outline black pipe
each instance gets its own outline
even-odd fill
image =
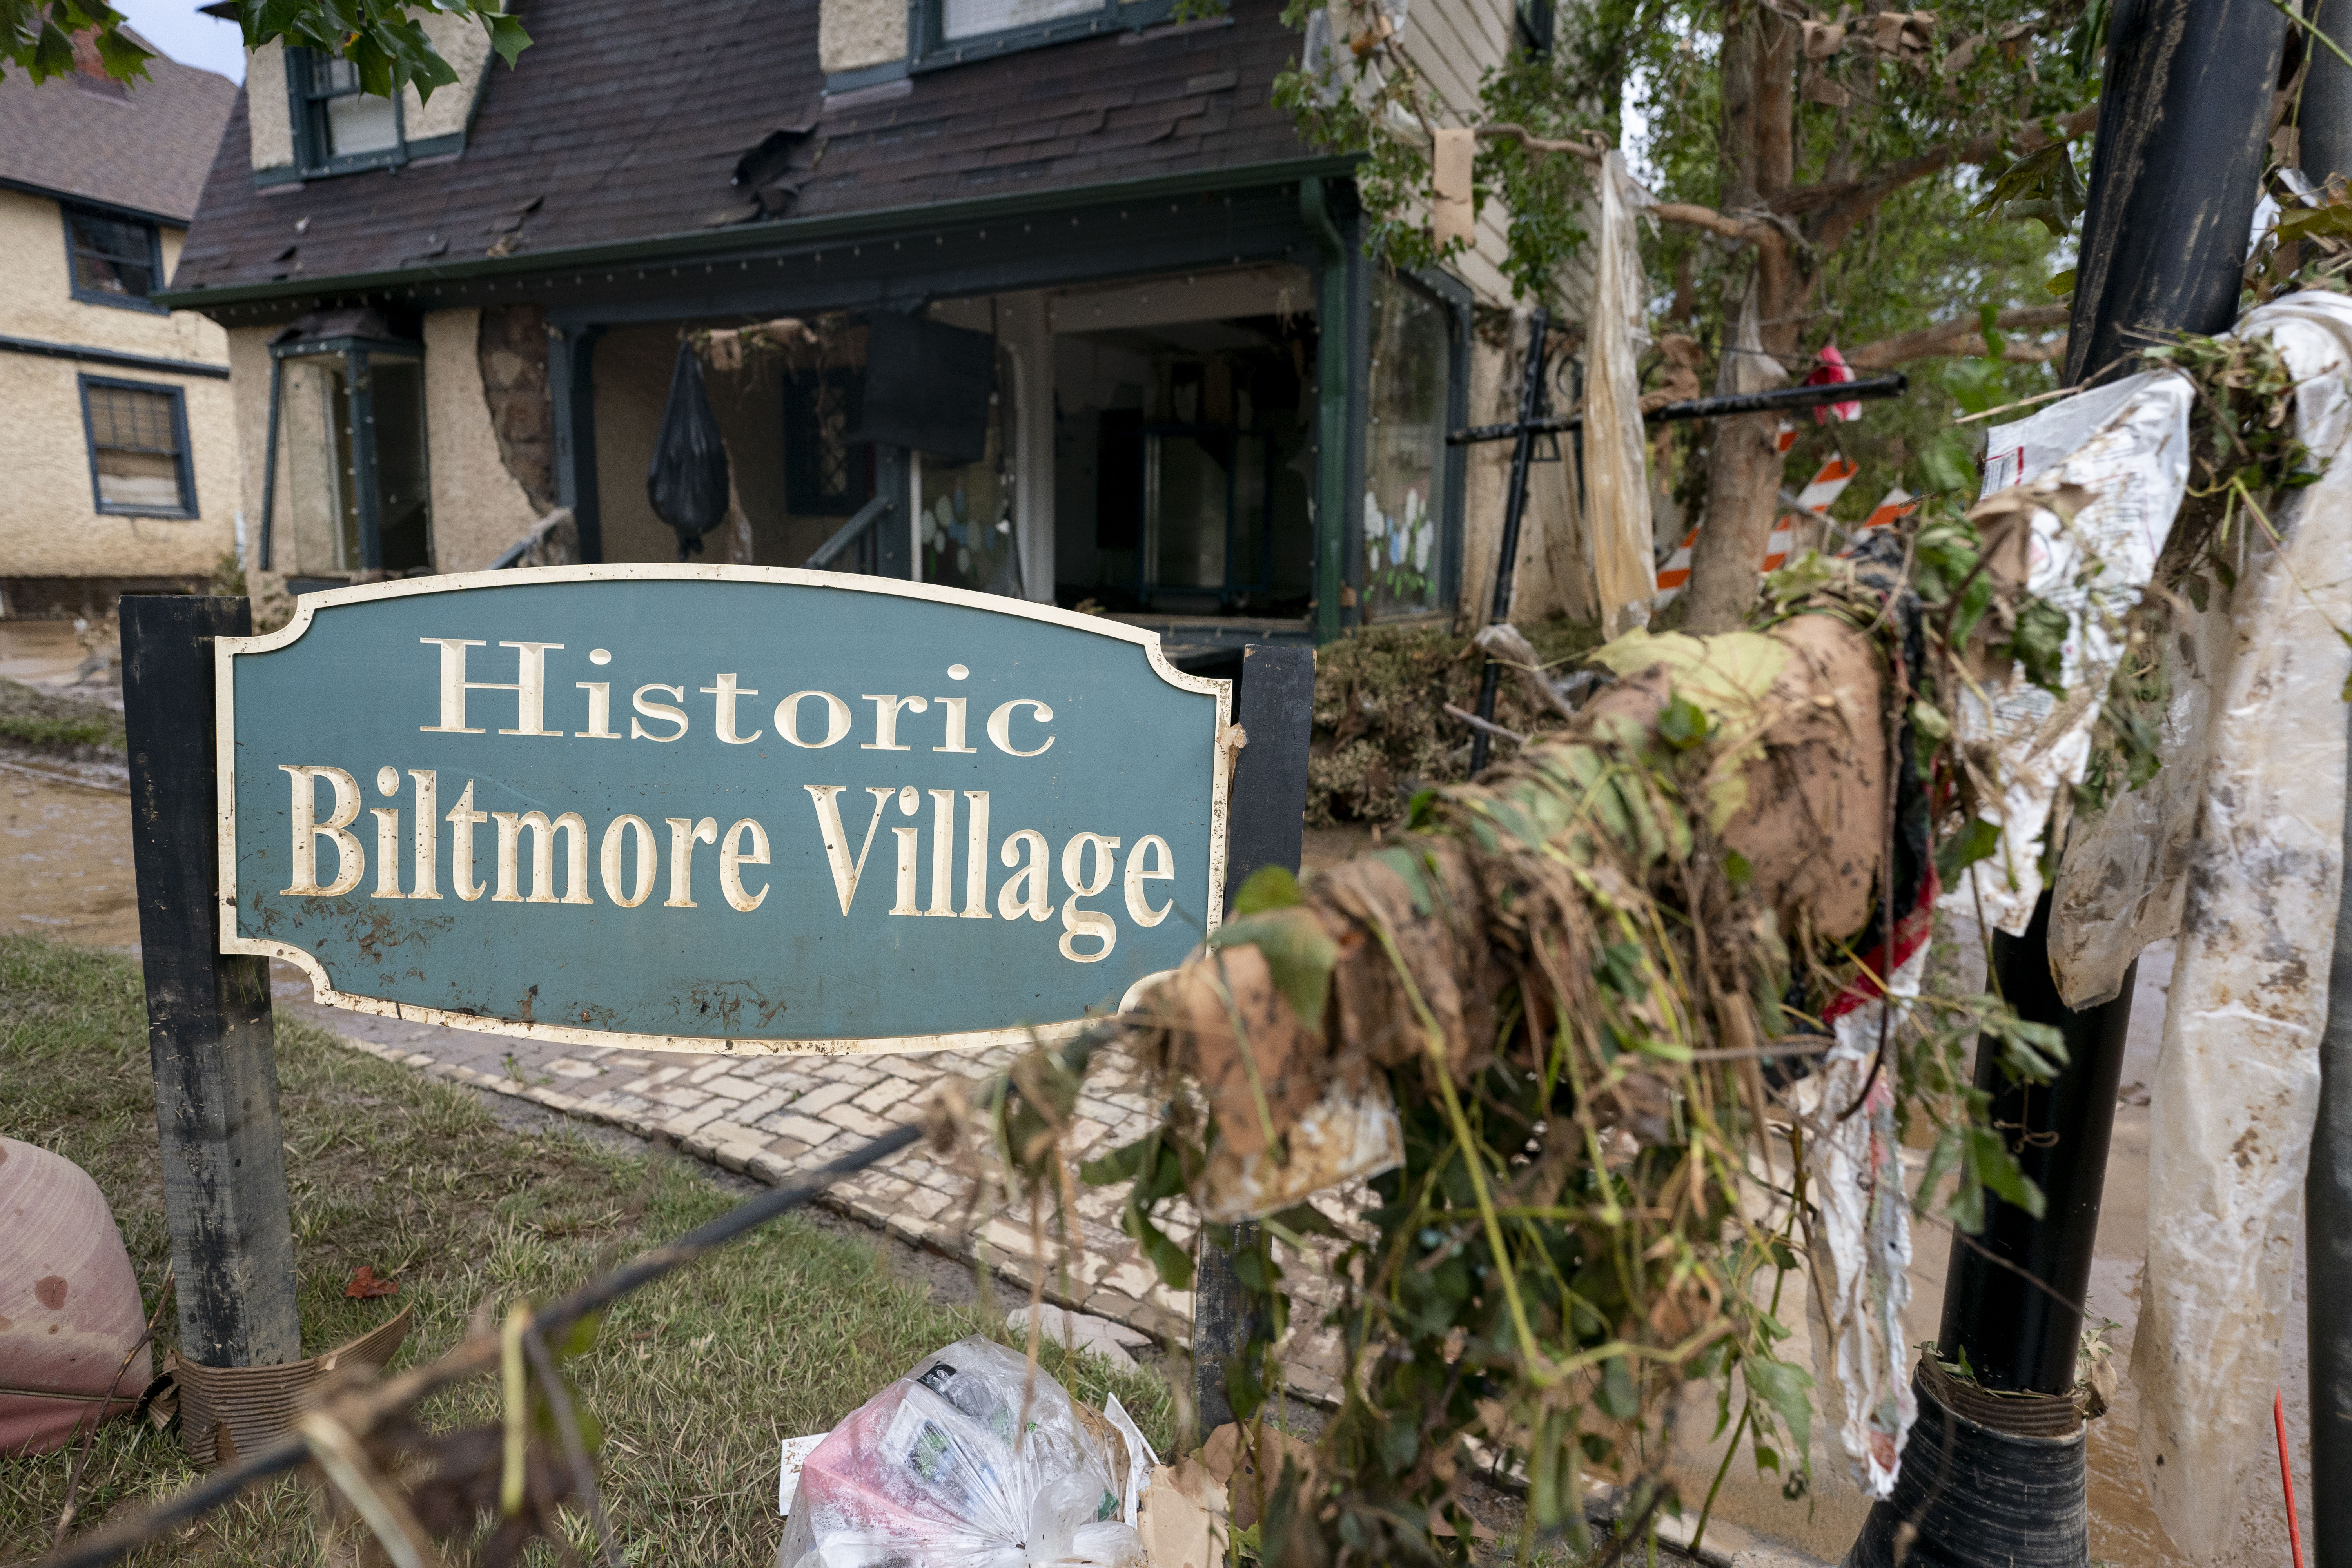
[[[2288,21],[2273,0],[2140,0],[2117,6],[2113,16],[2071,321],[2065,379],[2070,385],[2104,378],[2152,342],[2180,332],[2210,334],[2225,331],[2235,317],[2242,267],[2265,154],[2272,98],[2282,60]]]
[[[1489,624],[1507,622],[1511,605],[1516,562],[1534,443],[1545,404],[1544,360],[1549,327],[1549,312],[1539,306],[1530,318],[1527,367],[1514,434],[1515,440]],[[1492,721],[1500,670],[1500,665],[1490,658],[1483,666],[1476,713],[1481,720]],[[1486,767],[1491,743],[1487,731],[1475,730],[1470,771],[1474,776]]]
[[[1907,377],[1900,373],[1870,379],[1698,399],[1664,405],[1643,415],[1644,424],[1730,416],[1748,413],[1799,410],[1838,403],[1900,396],[1907,388]],[[1522,429],[1522,423],[1474,426],[1447,433],[1446,441],[1451,447],[1512,438]],[[1585,416],[1581,410],[1569,415],[1523,423],[1536,434],[1554,434],[1580,429]]]
[[[2320,1047],[2321,1089],[2307,1178],[2305,1237],[2311,1409],[2312,1537],[2314,1568],[2352,1568],[2352,1312],[2346,1304],[2352,1301],[2352,877],[2347,877],[2340,895],[2326,1025]],[[2345,838],[2347,864],[2352,864],[2352,813],[2347,813]]]
[[[2068,1052],[2068,1064],[2047,1085],[2010,1085],[2000,1067],[2000,1044],[1990,1037],[1979,1042],[1974,1086],[1992,1095],[1990,1118],[2026,1175],[2045,1196],[2045,1213],[2039,1218],[1988,1193],[1980,1235],[1953,1237],[1938,1342],[1944,1360],[1966,1364],[1987,1389],[2062,1395],[2074,1387],[2084,1298],[2089,1282],[2137,965],[2127,968],[2116,998],[2078,1012],[2063,1005],[2050,971],[2047,941],[2052,899],[2044,892],[2023,936],[1993,936],[1991,985],[2025,1020],[2058,1026]]]

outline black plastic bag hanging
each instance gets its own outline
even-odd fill
[[[708,397],[699,363],[689,342],[680,341],[669,394],[647,479],[648,499],[656,514],[678,535],[680,561],[702,551],[701,537],[722,523],[728,515],[730,490],[729,462],[723,439]]]

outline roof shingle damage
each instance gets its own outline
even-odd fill
[[[513,72],[493,66],[461,156],[257,190],[251,176],[245,99],[239,94],[173,283],[175,289],[316,279],[689,232],[712,226],[911,207],[956,199],[1278,162],[1303,152],[1286,113],[1272,102],[1273,85],[1297,47],[1269,2],[1240,0],[1231,19],[1086,39],[940,70],[825,100],[816,52],[817,0],[746,0],[697,8],[692,29],[633,0],[540,0],[529,9],[534,46]]]

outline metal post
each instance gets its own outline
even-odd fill
[[[2074,1387],[2083,1315],[2080,1309],[2090,1276],[2137,965],[2127,968],[2116,999],[2078,1012],[2061,1003],[2047,961],[2051,895],[2043,893],[2025,935],[1992,939],[1995,988],[2024,1018],[2061,1029],[2069,1062],[2050,1085],[2008,1086],[2000,1068],[1998,1042],[1980,1042],[1974,1086],[1993,1095],[1990,1115],[2025,1173],[2046,1195],[2045,1213],[2039,1219],[1988,1193],[1984,1228],[1978,1237],[1953,1240],[1938,1345],[1946,1360],[1965,1360],[1984,1388],[2063,1396]]]
[[[1314,649],[1298,646],[1250,646],[1244,649],[1236,719],[1249,739],[1237,758],[1228,807],[1226,896],[1229,903],[1252,871],[1277,864],[1297,871],[1301,862],[1313,693]],[[1226,1370],[1246,1342],[1248,1324],[1231,1255],[1203,1244],[1197,1251],[1192,1343],[1194,1394],[1202,1436],[1234,1419],[1225,1385]],[[1236,1226],[1236,1240],[1249,1245],[1255,1227]]]
[[[2268,0],[2141,0],[2114,11],[2071,322],[2065,380],[2071,384],[2104,378],[2146,344],[2176,331],[2211,333],[2225,330],[2235,317],[2242,268],[2263,164],[2272,100],[2285,43],[2286,15]]]
[[[2001,1096],[1995,1112],[2047,1203],[2040,1222],[1988,1199],[1988,1227],[1979,1246],[2033,1275],[2038,1286],[1956,1241],[1939,1342],[1947,1355],[1964,1348],[1981,1386],[2045,1397],[1999,1397],[1920,1375],[1921,1421],[1892,1499],[1876,1503],[1847,1562],[1850,1568],[1882,1568],[1895,1561],[2021,1568],[2085,1561],[2085,1446],[2061,1397],[2073,1383],[2082,1294],[2088,1278],[2133,978],[2112,1002],[2076,1014],[2060,1005],[2049,975],[2046,892],[2024,937],[1996,942],[1995,966],[2005,994],[2025,1016],[2061,1027],[2073,1059],[2053,1085]],[[2139,348],[2172,333],[2221,331],[2233,320],[2286,22],[2267,0],[2140,0],[2114,13],[2070,334],[2066,381],[2074,385],[2112,374]],[[1919,1432],[1957,1434],[1922,1453]],[[1968,1498],[1965,1510],[1939,1506],[1937,1498]],[[1980,1047],[1979,1083],[1992,1086],[1986,1062]],[[1943,1406],[1945,1394],[1959,1402],[1961,1421]]]
[[[2346,876],[2340,896],[2326,1026],[2321,1043],[2321,1090],[2307,1175],[2305,1239],[2311,1410],[2311,1518],[2314,1568],[2352,1568],[2352,1313],[2345,1304],[2352,1300],[2352,875]],[[2347,812],[2345,834],[2347,868],[2352,868],[2352,812]]]
[[[132,798],[132,840],[163,1186],[177,1289],[180,1353],[206,1366],[278,1365],[301,1355],[290,1221],[283,1163],[268,972],[265,958],[220,954],[214,641],[251,632],[249,603],[246,599],[128,595],[121,601],[124,700]]]
[[[1530,318],[1527,366],[1520,397],[1489,621],[1491,625],[1507,621],[1513,595],[1516,561],[1536,432],[1534,424],[1542,417],[1545,399],[1544,361],[1549,325],[1548,310],[1538,306]],[[1501,667],[1490,658],[1483,666],[1476,713],[1480,719],[1492,721]],[[1470,771],[1474,775],[1486,766],[1491,743],[1488,731],[1483,729],[1474,731]]]
[[[577,533],[578,559],[583,563],[600,563],[604,559],[594,429],[594,351],[604,328],[593,324],[573,324],[550,330],[548,378],[552,404],[557,504],[572,510]]]

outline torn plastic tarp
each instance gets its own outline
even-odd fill
[[[2340,874],[2347,756],[2342,693],[2352,657],[2338,631],[2352,624],[2352,300],[2312,290],[2248,312],[2238,334],[2271,333],[2294,376],[2297,433],[2325,468],[2273,515],[2279,537],[2254,522],[2233,542],[2237,586],[2168,643],[2174,688],[2158,779],[2074,830],[2061,868],[2052,950],[2062,994],[2077,1005],[2113,992],[2143,942],[2179,932],[2165,1030],[2150,1101],[2148,1249],[2131,1371],[2139,1396],[2142,1477],[2161,1523],[2185,1554],[2208,1562],[2227,1547],[2240,1516],[2246,1464],[2259,1452],[2274,1388],[2316,1099]]]
[[[1591,533],[1595,586],[1606,637],[1645,624],[1655,588],[1650,498],[1636,359],[1650,344],[1644,329],[1647,288],[1639,253],[1635,216],[1652,199],[1627,174],[1621,154],[1612,152],[1604,159],[1599,177],[1601,229],[1593,282],[1594,304],[1587,326],[1583,463],[1585,516]]]
[[[2045,508],[2032,515],[2027,587],[2068,614],[2072,626],[2062,654],[2063,702],[2013,671],[2005,688],[1962,694],[1956,705],[1955,733],[1965,752],[1996,758],[1998,795],[1987,817],[2001,828],[1994,855],[1966,868],[1944,895],[1943,907],[2012,934],[2023,933],[2042,889],[2039,863],[2043,831],[2087,766],[2094,724],[2122,648],[2113,631],[2147,583],[2185,489],[2189,458],[2188,416],[2195,392],[2185,375],[2167,371],[2146,373],[2063,400],[2029,417],[1990,432],[1984,486],[1987,499],[2014,485],[2081,485],[2093,497],[2068,522]]]
[[[1910,1298],[1908,1213],[1895,1116],[1895,1068],[1878,1061],[1884,1002],[1874,995],[1833,1018],[1835,1045],[1811,1074],[1790,1087],[1791,1106],[1804,1131],[1804,1167],[1815,1203],[1808,1302],[1820,1405],[1837,1424],[1838,1437],[1855,1483],[1874,1499],[1891,1496],[1905,1443],[1916,1415],[1902,1318]],[[1921,939],[1894,970],[1888,986],[1895,1015],[1885,1021],[1889,1036],[1899,1030],[1908,999],[1917,995],[1928,949]]]

